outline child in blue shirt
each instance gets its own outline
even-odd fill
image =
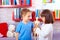
[[[21,13],[22,21],[19,21],[21,22],[17,25],[16,30],[16,40],[32,40],[31,35],[31,34],[33,27],[33,23],[30,21],[29,21],[31,13],[31,11],[27,9],[22,9]]]

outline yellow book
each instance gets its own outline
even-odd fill
[[[59,9],[59,13],[58,16],[60,20],[60,11]]]
[[[2,5],[5,5],[5,0],[2,0]]]
[[[59,14],[59,20],[60,18],[60,12]]]
[[[46,0],[43,0],[43,3],[46,3]]]

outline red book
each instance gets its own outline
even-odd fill
[[[2,0],[0,0],[0,5],[2,5]]]
[[[32,0],[30,0],[30,6],[32,6]]]
[[[22,6],[26,5],[26,0],[21,0],[21,4]]]
[[[11,0],[11,5],[14,5],[14,0]]]
[[[24,5],[26,5],[26,0],[24,0]]]
[[[50,0],[50,3],[52,3],[52,0]]]
[[[53,11],[53,18],[55,19],[56,18],[55,15],[55,11]]]
[[[21,0],[19,0],[20,5],[22,5],[21,2]]]

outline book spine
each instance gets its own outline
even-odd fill
[[[53,18],[55,19],[56,18],[55,13],[55,11],[53,11]]]
[[[2,1],[2,6],[3,4],[3,0]]]
[[[2,0],[2,5],[5,5],[5,0]]]
[[[16,9],[17,18],[19,18],[19,8]]]
[[[19,4],[20,6],[20,1],[19,3],[20,0],[16,0],[18,6]]]
[[[43,3],[52,3],[52,0],[43,0]]]
[[[17,4],[16,0],[14,0],[14,5],[18,5]]]
[[[26,5],[30,5],[30,0],[26,0]]]
[[[16,15],[18,19],[21,18],[21,12],[20,14],[21,8],[17,8],[16,11]]]
[[[55,10],[56,19],[58,19],[58,10]]]
[[[43,3],[46,3],[46,0],[43,0]]]
[[[21,5],[24,5],[24,0],[21,0]]]
[[[10,1],[8,0],[6,0],[5,3],[5,5],[9,5]]]
[[[19,17],[21,20],[21,8],[19,8]]]
[[[52,3],[55,3],[55,0],[52,0]]]
[[[60,18],[60,9],[59,11],[59,20]]]
[[[49,1],[52,3],[52,0]]]
[[[59,20],[60,11],[58,9],[58,18]]]
[[[16,7],[14,10],[14,19],[16,19]]]
[[[11,5],[11,0],[9,0],[9,5]]]
[[[32,0],[30,0],[30,6],[32,6]]]
[[[38,10],[34,11],[36,12],[36,17],[39,17]]]
[[[13,0],[9,0],[11,1],[11,5],[13,5],[13,3],[14,5]]]
[[[0,0],[0,5],[2,5],[2,0]]]

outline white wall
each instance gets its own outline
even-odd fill
[[[11,24],[15,23],[12,19],[12,13],[14,9],[12,8],[0,8],[0,24],[2,22],[13,23]]]
[[[57,9],[60,10],[60,6],[59,3],[60,5],[60,0],[54,0],[55,3],[48,3],[46,4],[42,3],[42,0],[32,0],[32,7],[28,9],[35,11],[33,10],[38,9],[48,9],[53,10]]]

